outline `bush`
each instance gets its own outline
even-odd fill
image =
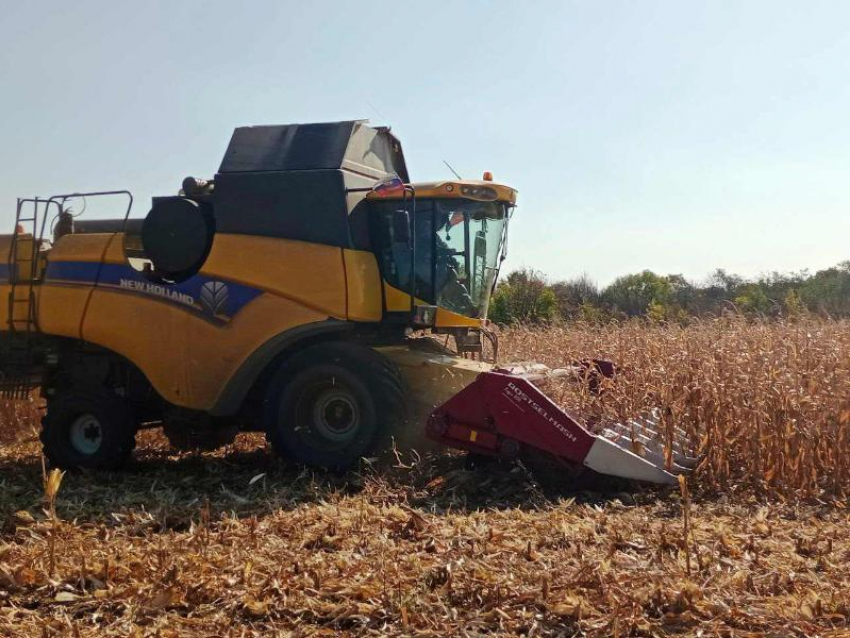
[[[492,321],[502,324],[523,323],[541,323],[553,321],[557,316],[557,298],[545,279],[539,272],[527,268],[510,274],[503,283],[498,286],[491,303],[489,316]]]
[[[806,270],[787,274],[774,272],[750,281],[719,268],[701,285],[693,284],[679,274],[659,275],[649,270],[620,277],[602,290],[586,275],[549,285],[543,273],[527,268],[511,273],[497,289],[491,304],[490,318],[497,323],[508,324],[519,322],[544,323],[557,318],[586,321],[595,323],[631,317],[644,317],[653,322],[668,322],[685,323],[692,317],[721,315],[724,311],[732,308],[745,314],[772,317],[798,317],[809,312],[836,318],[850,317],[850,260],[811,275]]]

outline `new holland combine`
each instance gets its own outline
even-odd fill
[[[576,467],[630,479],[669,483],[694,464],[677,444],[665,456],[651,420],[611,425],[593,434],[579,418],[563,411],[539,390],[538,381],[553,373],[534,366],[501,367],[481,360],[497,348],[485,322],[517,196],[514,188],[485,179],[411,183],[399,141],[386,129],[353,122],[236,128],[217,174],[210,181],[186,178],[178,195],[155,197],[145,218],[131,218],[132,196],[126,190],[18,200],[15,233],[0,237],[0,250],[9,256],[0,273],[7,304],[0,305],[2,390],[16,398],[38,389],[47,403],[41,436],[47,460],[58,467],[115,468],[130,457],[139,428],[160,427],[177,448],[227,445],[240,430],[263,431],[278,454],[300,463],[327,468],[347,468],[386,445],[389,439],[416,441],[425,432],[431,440],[480,455],[521,459],[541,455],[571,474]],[[74,217],[71,203],[98,197],[115,197],[121,215],[105,221]],[[591,362],[587,374],[610,373],[605,365]],[[454,350],[420,334],[447,336]]]

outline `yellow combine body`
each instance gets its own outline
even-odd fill
[[[48,401],[48,413],[45,440],[45,452],[57,465],[112,466],[124,460],[132,446],[128,432],[142,426],[161,425],[176,445],[212,446],[231,439],[238,429],[269,429],[270,393],[286,391],[286,380],[306,369],[344,359],[353,376],[388,363],[376,382],[396,384],[399,396],[367,398],[374,405],[356,406],[357,391],[382,394],[373,387],[335,395],[332,385],[309,400],[324,402],[305,418],[328,419],[338,413],[333,455],[294,454],[301,461],[344,467],[372,448],[385,421],[397,418],[403,407],[434,405],[463,383],[422,383],[422,370],[455,368],[468,372],[448,375],[468,383],[483,367],[466,359],[413,350],[406,344],[412,331],[424,329],[454,337],[463,352],[481,355],[481,330],[503,245],[504,226],[517,197],[514,189],[491,182],[462,181],[410,184],[399,142],[385,129],[373,129],[359,121],[328,124],[245,128],[235,131],[218,176],[211,183],[187,178],[178,197],[156,198],[145,220],[117,217],[111,220],[72,219],[67,204],[85,195],[19,201],[17,233],[0,237],[0,253],[8,255],[7,271],[0,292],[10,303],[0,305],[4,350],[4,391],[18,395],[39,386]],[[96,402],[107,403],[125,430],[110,450],[105,413],[79,421]],[[372,420],[366,442],[345,443],[346,420]],[[464,304],[440,302],[440,277],[459,291]],[[324,344],[315,361],[289,364],[301,354]],[[452,272],[445,276],[434,262],[438,243]],[[479,279],[475,302],[468,292],[476,267]],[[485,249],[487,224],[499,227]],[[46,220],[56,229],[51,237],[42,237]],[[437,237],[441,228],[457,250]],[[342,359],[332,351],[344,343]]]
[[[230,288],[238,287],[248,299],[234,314],[222,314],[211,320],[198,299],[171,293],[165,286],[143,282],[126,262],[123,233],[63,236],[53,247],[40,253],[41,271],[34,290],[35,324],[39,333],[72,339],[103,347],[136,364],[160,396],[176,406],[214,413],[231,381],[250,356],[276,338],[297,328],[344,332],[351,329],[337,322],[380,322],[383,315],[381,285],[390,310],[404,311],[410,308],[410,296],[382,282],[373,254],[282,239],[217,235],[210,256],[198,276],[209,281],[223,282]],[[481,323],[443,309],[437,309],[435,327],[479,327]],[[0,323],[8,325],[10,308],[15,308],[14,323],[20,332],[26,324],[25,304],[0,304]],[[0,251],[8,252],[12,238],[0,236]],[[7,283],[0,285],[0,294],[8,299],[12,287]],[[16,286],[16,295],[22,303],[26,297],[26,287]],[[29,252],[30,236],[18,241],[21,249]],[[21,272],[24,282],[30,274]],[[278,257],[286,255],[285,265]]]
[[[7,396],[25,396],[37,387],[47,403],[41,436],[46,459],[60,467],[114,468],[130,458],[139,428],[160,426],[175,448],[212,448],[229,443],[240,430],[263,431],[279,455],[314,467],[347,468],[394,440],[404,446],[420,446],[426,439],[475,454],[566,466],[627,478],[668,483],[695,463],[678,440],[659,452],[658,442],[672,431],[652,417],[606,426],[600,436],[547,398],[535,384],[550,375],[537,365],[495,369],[484,360],[486,337],[494,360],[499,347],[485,320],[504,252],[508,221],[516,201],[516,191],[491,179],[418,183],[410,182],[399,142],[386,128],[372,128],[361,122],[237,128],[214,180],[185,179],[177,196],[155,197],[145,219],[131,218],[132,196],[126,191],[66,195],[18,201],[15,234],[0,236],[0,250],[9,257],[0,272],[0,292],[9,302],[0,306],[0,388]],[[101,196],[129,198],[124,216],[101,221],[76,218],[69,203]],[[590,361],[560,371],[596,389],[616,370],[610,362]],[[441,338],[412,338],[424,332]]]

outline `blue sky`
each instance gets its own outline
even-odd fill
[[[535,267],[558,279],[586,273],[603,284],[622,274],[646,268],[701,279],[718,266],[750,277],[774,270],[820,269],[850,257],[850,28],[850,3],[765,1],[405,2],[21,2],[0,0],[0,222],[11,228],[16,197],[88,189],[130,188],[137,196],[136,215],[145,214],[151,195],[175,193],[184,175],[213,176],[235,125],[365,118],[391,127],[402,140],[414,181],[448,177],[445,158],[465,177],[478,177],[486,169],[521,192],[511,232],[508,268]]]

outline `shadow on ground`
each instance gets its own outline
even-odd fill
[[[279,460],[267,446],[261,434],[242,434],[233,445],[213,453],[179,453],[170,449],[162,436],[155,432],[142,432],[134,460],[120,472],[66,472],[56,507],[61,518],[81,524],[103,524],[141,515],[154,518],[160,529],[186,529],[203,509],[213,518],[262,516],[270,512],[347,498],[362,498],[383,503],[394,503],[436,514],[487,509],[546,509],[566,497],[597,504],[616,498],[626,504],[656,500],[657,491],[624,491],[622,486],[603,486],[604,491],[590,491],[585,485],[571,491],[569,484],[559,491],[543,490],[523,467],[492,463],[470,468],[463,456],[455,453],[431,454],[423,457],[410,453],[362,465],[359,471],[341,475],[307,469]],[[43,471],[38,445],[34,440],[0,452],[0,534],[13,531],[15,513],[24,510],[38,514],[43,501]]]

